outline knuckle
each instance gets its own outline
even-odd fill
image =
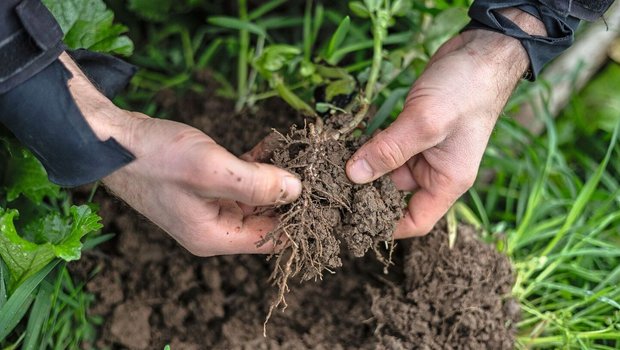
[[[447,129],[447,125],[444,118],[440,118],[431,116],[427,114],[424,114],[418,117],[417,124],[418,133],[427,137],[432,138],[439,137],[444,135]]]
[[[467,172],[456,179],[456,188],[458,192],[459,196],[460,195],[464,193],[468,190],[474,185],[476,178],[476,174],[471,172]]]
[[[385,170],[392,170],[399,167],[407,161],[407,159],[401,145],[394,140],[390,138],[384,137],[378,137],[375,142],[375,147],[379,165]]]

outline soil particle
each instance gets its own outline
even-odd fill
[[[151,341],[151,331],[149,322],[149,318],[153,310],[148,306],[143,305],[139,302],[127,302],[119,305],[115,308],[111,319],[110,332],[113,340],[123,346],[134,349],[144,349],[148,348]]]

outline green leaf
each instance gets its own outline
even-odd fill
[[[36,244],[43,244],[48,242],[54,244],[60,243],[68,231],[69,233],[71,228],[70,218],[64,217],[59,212],[52,212],[42,217],[39,217],[27,223],[23,228],[22,237]]]
[[[350,25],[350,16],[346,16],[340,23],[338,27],[331,38],[327,47],[326,53],[326,57],[328,61],[334,53],[340,46],[344,40],[348,32]]]
[[[390,11],[391,15],[394,16],[399,16],[404,15],[409,6],[411,6],[411,2],[400,0],[396,0],[392,5]]]
[[[391,93],[379,109],[369,124],[366,131],[367,134],[371,134],[381,126],[390,115],[394,109],[396,105],[408,92],[408,88],[397,88],[391,92]]]
[[[261,74],[268,78],[269,72],[275,72],[283,68],[286,63],[290,62],[292,58],[302,53],[300,49],[296,47],[288,45],[270,45],[264,49],[260,56],[253,62]]]
[[[230,29],[239,30],[246,30],[251,33],[261,36],[267,37],[266,31],[261,27],[253,23],[246,21],[244,21],[234,17],[219,16],[209,17],[207,21],[210,24]]]
[[[65,34],[64,41],[67,46],[72,49],[84,48],[95,51],[113,53],[128,56],[133,52],[133,42],[126,36],[121,34],[127,32],[127,27],[118,24],[114,24],[114,13],[108,9],[102,0],[43,0],[43,2],[49,9],[57,20],[62,29]]]
[[[8,298],[8,293],[7,288],[9,280],[9,274],[7,268],[2,260],[0,258],[0,307],[1,309],[6,302]]]
[[[173,4],[173,0],[129,0],[128,6],[130,10],[142,17],[149,20],[158,22],[167,19]]]
[[[369,12],[376,12],[380,7],[383,0],[364,0],[364,3]]]
[[[370,15],[369,11],[363,3],[359,1],[353,1],[349,3],[349,8],[353,13],[359,17],[364,18],[368,18]]]
[[[325,97],[327,102],[332,102],[336,96],[345,95],[349,95],[353,94],[356,90],[357,84],[354,78],[349,76],[349,77],[331,82],[326,86],[325,93]]]
[[[28,322],[25,335],[24,343],[21,350],[33,350],[37,349],[40,343],[40,338],[43,330],[49,318],[52,307],[52,294],[54,290],[54,286],[45,280],[43,280],[39,288],[28,318]]]
[[[39,229],[46,230],[51,227],[64,230],[61,232],[53,230],[37,233],[37,238],[45,243],[34,243],[20,236],[15,229],[14,220],[18,214],[17,210],[0,210],[0,256],[6,264],[10,274],[9,290],[13,290],[29,277],[33,275],[56,257],[69,261],[80,259],[82,246],[81,239],[88,233],[101,228],[100,217],[87,206],[74,206],[70,209],[72,220],[71,225],[59,225],[55,227],[51,224],[58,224],[58,219],[43,218],[44,223],[40,224]]]
[[[254,10],[248,13],[248,19],[251,20],[257,19],[262,17],[274,9],[287,2],[285,1],[287,0],[271,0],[261,5]]]
[[[44,197],[56,198],[59,193],[59,187],[51,183],[48,179],[47,174],[40,162],[36,159],[32,153],[13,140],[6,138],[0,138],[0,142],[5,146],[0,151],[0,155],[4,156],[6,163],[3,186],[6,191],[7,201],[11,202],[22,195],[29,199],[36,204],[40,204]]]
[[[26,313],[34,298],[33,293],[36,288],[41,282],[54,268],[58,264],[59,260],[58,260],[45,266],[39,271],[26,280],[15,290],[7,301],[0,309],[0,342],[4,341]]]

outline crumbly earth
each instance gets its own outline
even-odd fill
[[[286,293],[289,289],[288,279],[299,275],[301,281],[321,279],[326,271],[333,272],[342,265],[341,256],[343,250],[347,250],[357,257],[362,257],[371,248],[387,266],[392,250],[392,237],[396,224],[401,217],[405,202],[402,193],[398,191],[387,175],[372,184],[356,185],[349,181],[344,170],[346,162],[360,145],[359,139],[348,139],[342,134],[338,140],[334,136],[338,128],[330,122],[343,118],[335,116],[319,127],[309,123],[299,130],[294,125],[286,135],[278,133],[276,137],[280,141],[271,152],[271,161],[276,165],[298,175],[302,182],[303,190],[299,199],[278,209],[280,213],[280,222],[277,228],[262,240],[267,241],[284,242],[284,249],[278,253],[272,278],[279,289],[279,293],[272,306],[286,306]],[[346,244],[341,249],[341,242]]]
[[[174,349],[501,349],[512,349],[519,309],[508,295],[514,282],[509,261],[492,248],[480,242],[471,228],[460,227],[455,247],[449,250],[444,224],[440,224],[427,236],[397,243],[388,275],[384,273],[384,263],[369,254],[361,258],[355,258],[387,237],[375,232],[385,232],[379,213],[399,205],[398,198],[387,199],[384,194],[393,190],[388,180],[359,189],[347,183],[344,187],[353,194],[346,203],[351,214],[344,220],[326,205],[316,212],[324,223],[340,220],[336,243],[341,239],[346,247],[336,262],[336,253],[326,252],[326,256],[334,256],[333,266],[342,265],[335,274],[326,273],[316,282],[298,283],[303,276],[290,280],[291,292],[286,296],[287,310],[274,312],[267,329],[267,337],[263,337],[263,323],[277,292],[269,282],[274,266],[263,256],[236,256],[201,258],[190,255],[163,232],[117,200],[100,192],[96,197],[104,219],[105,231],[118,233],[117,237],[70,266],[77,277],[87,279],[93,270],[100,271],[86,283],[86,289],[98,297],[90,312],[104,317],[99,339],[95,344],[84,344],[84,348],[108,349],[162,349],[167,343]],[[169,102],[178,119],[201,128],[236,154],[243,154],[274,127],[285,133],[294,114],[282,105],[275,105],[256,114],[233,115],[231,105],[212,96],[191,96],[180,102]],[[344,170],[339,173],[322,175],[326,193],[333,189],[327,184],[344,183]],[[329,161],[343,162],[350,154],[350,148]],[[331,203],[327,200],[315,199],[319,203]]]

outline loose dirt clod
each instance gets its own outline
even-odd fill
[[[273,309],[281,305],[286,308],[285,294],[289,291],[288,278],[299,276],[301,281],[321,279],[325,271],[331,271],[341,266],[341,242],[357,257],[363,256],[369,249],[373,249],[379,259],[388,266],[393,246],[392,237],[396,224],[402,215],[403,197],[387,175],[370,184],[356,185],[349,181],[344,170],[346,162],[360,145],[362,140],[358,138],[348,138],[337,131],[352,116],[339,115],[331,117],[325,124],[307,124],[302,130],[293,126],[287,135],[277,133],[281,145],[272,151],[272,163],[298,175],[302,182],[302,194],[296,201],[279,209],[281,214],[279,225],[258,244],[272,241],[276,244],[284,242],[284,248],[276,255],[276,265],[271,278],[278,287],[279,293],[270,308],[267,319],[271,316]],[[380,246],[388,248],[386,254],[380,251]]]

